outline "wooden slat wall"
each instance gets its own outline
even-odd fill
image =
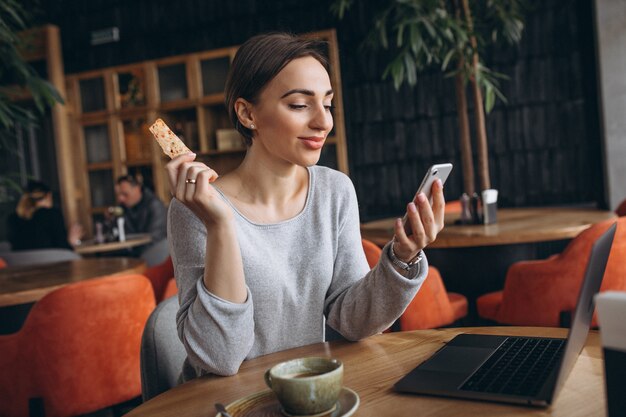
[[[305,1],[286,0],[271,2],[256,0],[226,1],[204,1],[182,0],[176,3],[174,14],[171,1],[139,0],[122,2],[65,0],[60,2],[49,0],[42,2],[55,23],[61,27],[66,71],[70,73],[239,44],[260,31],[281,30],[304,32],[334,27],[338,30],[350,172],[359,196],[362,220],[402,214],[428,164],[449,160],[457,165],[446,187],[447,199],[459,197],[462,186],[453,82],[436,71],[421,75],[416,89],[403,88],[397,93],[390,82],[380,80],[385,60],[359,51],[359,43],[369,28],[366,16],[378,7],[378,0],[356,1],[353,9],[342,22],[328,12],[331,0]],[[500,205],[507,206],[604,203],[597,106],[591,6],[584,0],[532,0],[526,31],[519,47],[495,50],[487,57],[488,65],[511,78],[501,83],[509,104],[499,103],[487,118],[492,186],[500,190]],[[108,26],[119,26],[121,39],[117,43],[89,46],[89,32]]]

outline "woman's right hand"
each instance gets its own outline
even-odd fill
[[[192,210],[205,225],[215,225],[232,219],[233,215],[232,210],[210,183],[218,179],[218,174],[213,170],[203,163],[195,161],[196,155],[191,153],[178,156],[173,159],[166,165],[171,193],[180,201]]]

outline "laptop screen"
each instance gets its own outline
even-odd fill
[[[562,362],[554,392],[558,392],[570,373],[585,343],[589,331],[594,309],[594,295],[599,291],[606,267],[616,229],[617,223],[614,223],[593,245],[579,294],[579,298],[567,340],[567,345],[563,355]]]

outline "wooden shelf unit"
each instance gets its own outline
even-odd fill
[[[67,75],[68,100],[71,105],[71,128],[80,174],[78,180],[80,189],[86,198],[80,199],[82,217],[81,221],[87,231],[93,231],[94,216],[100,216],[106,207],[115,204],[113,187],[116,177],[130,173],[143,175],[145,183],[152,188],[163,201],[168,202],[170,198],[164,166],[168,161],[147,129],[149,125],[160,116],[199,156],[199,160],[207,163],[218,172],[225,173],[235,168],[245,156],[245,146],[228,149],[218,147],[216,133],[222,129],[233,130],[224,103],[224,86],[229,66],[237,50],[234,46],[75,74]],[[334,162],[330,165],[348,174],[348,169],[340,70],[336,34],[333,29],[301,35],[310,38],[318,38],[327,41],[331,80],[334,90],[334,128],[322,157]]]

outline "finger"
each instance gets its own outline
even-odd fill
[[[412,237],[413,241],[419,244],[424,240],[425,232],[422,216],[415,203],[412,202],[407,205],[407,211],[408,219],[412,232]],[[424,197],[423,193],[419,193]],[[419,203],[419,196],[418,198],[418,205]],[[428,204],[427,200],[425,204]]]
[[[207,197],[211,197],[214,191],[210,184],[214,171],[208,168],[198,173],[197,181],[194,187],[195,191],[194,197],[194,201],[196,204],[200,204],[204,203],[203,199]]]
[[[423,231],[422,237],[425,239],[419,242],[422,246],[429,243],[435,239],[438,231],[438,227],[435,223],[434,217],[431,205],[426,197],[422,192],[418,197],[418,204],[420,225]]]
[[[432,208],[434,215],[434,219],[440,230],[442,229],[444,224],[445,206],[445,200],[443,190],[443,185],[441,180],[437,179],[433,184],[432,188],[433,202]]]
[[[400,259],[410,259],[412,253],[418,251],[417,246],[413,240],[406,235],[402,219],[397,218],[394,224],[394,229],[395,233],[394,238],[392,242],[394,254]]]
[[[195,180],[196,175],[193,171],[197,172],[202,169],[206,168],[206,164],[199,162],[184,162],[179,168],[177,180],[176,185],[176,197],[180,200],[185,200],[185,197],[188,185],[187,180]]]
[[[397,218],[394,223],[394,236],[393,240],[396,242],[400,242],[409,243],[409,239],[405,231],[405,229],[403,224],[403,220],[401,218]],[[407,222],[409,221],[407,215]]]
[[[170,190],[174,195],[176,191],[176,185],[178,176],[178,172],[180,168],[181,164],[195,160],[196,155],[192,153],[187,154],[179,155],[166,164],[166,169],[170,186]]]

